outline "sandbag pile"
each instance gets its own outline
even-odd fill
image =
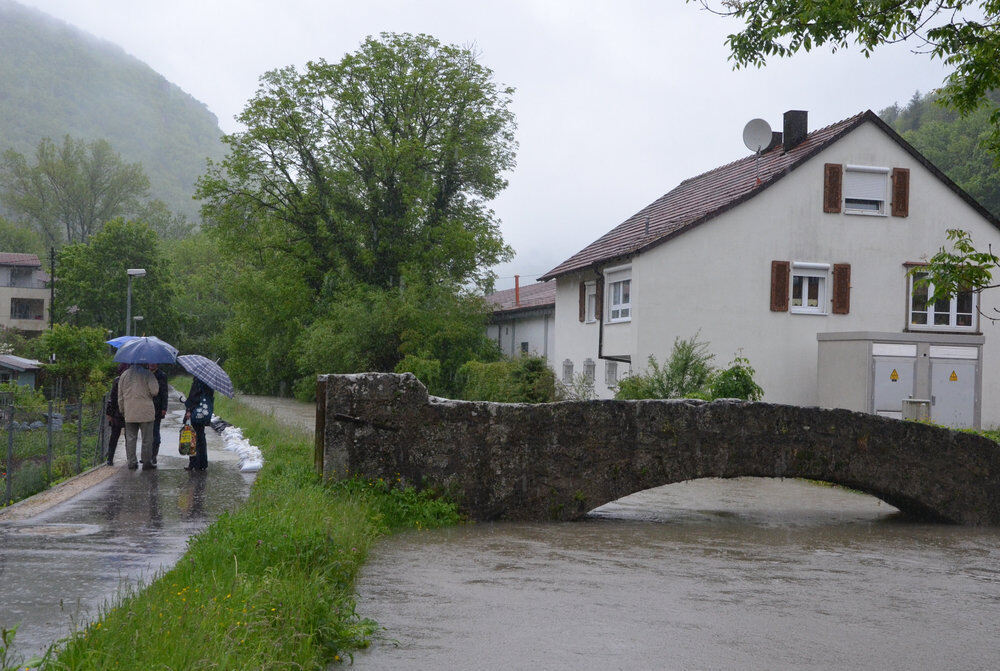
[[[225,450],[236,452],[239,457],[240,472],[256,472],[260,470],[263,464],[263,457],[259,448],[253,445],[244,437],[240,428],[229,425],[221,431],[221,435]]]

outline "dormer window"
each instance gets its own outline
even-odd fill
[[[885,216],[888,198],[889,168],[847,165],[844,169],[843,181],[844,209],[845,214],[856,214]]]

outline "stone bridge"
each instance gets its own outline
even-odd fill
[[[599,506],[644,489],[697,478],[749,476],[816,479],[867,492],[909,514],[920,518],[970,525],[1000,525],[1000,448],[989,439],[931,426],[847,411],[726,400],[710,402],[679,400],[564,402],[538,405],[456,401],[431,397],[414,375],[370,374],[320,376],[317,415],[317,464],[329,480],[351,474],[443,490],[454,496],[472,519],[573,520]]]

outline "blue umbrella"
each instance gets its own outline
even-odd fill
[[[157,363],[174,363],[177,357],[177,349],[171,345],[153,336],[147,337],[137,337],[127,342],[120,347],[114,358],[114,362],[134,364]]]
[[[119,348],[126,343],[139,337],[138,336],[124,335],[112,339],[104,342],[116,348]]]
[[[201,355],[182,355],[177,357],[177,361],[190,373],[201,380],[214,390],[219,392],[230,398],[234,397],[234,387],[227,373],[215,362]]]

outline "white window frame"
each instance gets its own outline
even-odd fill
[[[831,265],[827,263],[803,262],[792,262],[791,279],[789,286],[789,312],[797,314],[806,314],[825,315],[829,313],[830,295],[830,271]],[[802,305],[794,305],[795,281],[797,277],[802,278],[818,278],[818,293],[816,306]],[[806,289],[807,282],[803,282],[803,294],[807,293]],[[804,303],[808,300],[805,295],[802,299]]]
[[[883,167],[852,165],[846,165],[844,169],[843,190],[843,210],[845,214],[887,217],[887,206],[889,198],[889,183],[890,169]],[[874,192],[870,191],[852,191],[848,175],[852,173],[859,176],[863,175],[879,185]],[[851,200],[878,203],[877,209],[853,207],[847,202]],[[878,182],[877,177],[881,177],[881,183]]]
[[[605,270],[605,301],[607,316],[607,323],[615,323],[630,322],[632,316],[631,265]],[[628,293],[628,300],[623,300],[623,294]],[[616,292],[618,293],[618,301],[614,300]]]
[[[941,314],[937,309],[937,304],[927,303],[923,312],[927,317],[926,324],[913,323],[913,295],[915,283],[919,278],[912,274],[908,274],[907,304],[906,308],[907,330],[919,331],[978,332],[979,302],[979,292],[972,291],[972,300],[971,313],[962,313],[971,315],[971,324],[967,326],[958,325],[958,295],[953,295],[948,299],[948,324],[935,324],[935,317]],[[933,295],[934,285],[929,283],[927,287],[927,296]],[[917,269],[917,274],[921,273]]]
[[[585,323],[593,323],[597,321],[596,307],[597,305],[596,282],[591,281],[585,283]]]

